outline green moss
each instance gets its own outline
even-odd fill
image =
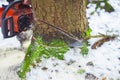
[[[23,79],[26,77],[26,74],[29,70],[30,72],[30,66],[36,66],[34,65],[37,61],[37,63],[40,62],[40,58],[42,57],[46,58],[55,57],[61,60],[65,59],[64,58],[64,52],[65,54],[68,49],[69,48],[65,42],[61,40],[54,40],[49,43],[44,42],[42,39],[43,38],[38,37],[37,40],[28,47],[24,61],[22,65],[21,64],[21,68],[18,72],[19,77]]]
[[[82,74],[86,72],[86,70],[84,69],[79,69],[77,73]]]

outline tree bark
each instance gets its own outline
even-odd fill
[[[66,41],[67,39],[67,41],[71,41],[71,39],[63,34],[57,30],[51,27],[49,27],[51,26],[40,21],[41,20],[45,21],[51,24],[56,26],[61,29],[65,30],[68,34],[71,34],[79,38],[81,38],[82,33],[84,33],[86,31],[87,27],[86,10],[86,5],[85,1],[87,0],[30,0],[32,1],[32,5],[34,13],[35,20],[34,24],[34,28],[33,33],[34,33],[34,37],[42,36],[43,38],[43,39],[47,40],[56,39],[56,38],[58,39],[62,39]]]

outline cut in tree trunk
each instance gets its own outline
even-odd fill
[[[42,22],[41,21],[41,20],[53,25],[65,31],[67,32],[65,33],[71,34],[79,38],[81,38],[82,33],[84,33],[86,31],[87,27],[86,10],[86,5],[85,1],[87,0],[30,0],[32,1],[32,5],[34,13],[35,20],[34,24],[34,28],[33,33],[34,33],[34,37],[42,36],[43,38],[44,39],[48,41],[49,40],[58,38],[56,39],[62,39],[66,41],[67,39],[67,41],[71,41],[71,39],[54,28],[49,25]]]

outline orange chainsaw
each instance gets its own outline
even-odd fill
[[[31,5],[23,4],[23,0],[8,0],[11,1],[8,5],[3,5],[0,9],[0,24],[2,32],[4,38],[9,38],[19,34],[20,32],[30,29],[30,26],[33,22],[33,16],[32,9]]]

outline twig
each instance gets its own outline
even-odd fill
[[[97,38],[106,37],[103,35],[92,35],[88,37],[84,37],[84,40],[89,40],[91,38]]]
[[[72,34],[69,33],[59,27],[49,23],[49,22],[43,20],[37,19],[36,20],[36,21],[39,26],[40,22],[41,22],[48,25],[61,33],[74,40],[80,42],[81,40],[77,37]]]

